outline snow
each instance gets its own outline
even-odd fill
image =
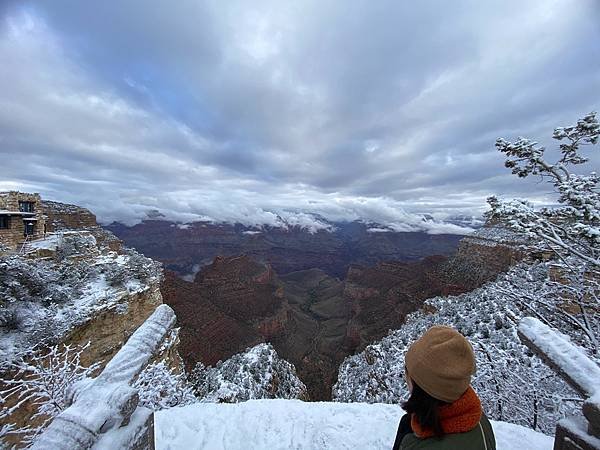
[[[133,334],[127,342],[111,360],[97,379],[112,383],[125,380],[132,380],[142,369],[147,363],[157,347],[162,343],[167,335],[174,325],[176,319],[175,314],[171,307],[165,304],[160,304],[153,313]]]
[[[92,450],[110,450],[131,448],[131,444],[136,442],[147,429],[146,424],[152,414],[150,409],[139,407],[133,413],[127,426],[112,429],[105,433],[100,435],[98,441],[93,445]]]
[[[526,243],[527,241],[524,237],[513,231],[503,226],[484,226],[465,238],[464,239],[465,242],[473,242],[479,245],[491,247],[495,247],[499,245],[510,246],[518,246]]]
[[[243,231],[242,234],[249,235],[255,235],[263,233],[260,231],[250,230],[245,230],[247,231]]]
[[[55,234],[47,236],[44,238],[32,241],[28,244],[30,248],[35,249],[41,249],[56,250],[59,245],[59,236]]]
[[[570,433],[589,445],[590,446],[586,448],[596,449],[600,448],[600,439],[593,436],[588,433],[588,422],[582,417],[575,416],[573,417],[565,418],[558,423],[563,428],[567,429]]]
[[[347,403],[308,403],[297,400],[252,400],[236,404],[221,404],[201,403],[155,412],[155,450],[196,449],[225,450],[248,449],[324,449],[388,449],[392,447],[399,421],[404,412],[398,405]],[[550,450],[553,446],[553,438],[517,425],[500,422],[491,422],[496,434],[497,450],[513,450],[521,447],[530,450]]]
[[[497,421],[491,421],[495,436],[497,445],[497,450],[525,449],[532,450],[552,449],[554,445],[554,438],[522,426],[510,423]]]
[[[593,395],[600,392],[600,367],[594,362],[577,346],[572,343],[569,337],[549,327],[536,318],[531,317],[527,317],[522,319],[519,325],[519,331],[537,347],[570,378],[582,389],[589,395]]]
[[[153,356],[175,323],[175,314],[168,305],[161,304],[154,312],[133,334],[125,344],[105,367],[101,374],[81,390],[76,392],[74,403],[56,417],[44,432],[36,439],[32,448],[41,450],[51,448],[57,450],[65,450],[75,448],[90,448],[99,432],[118,427],[123,419],[123,413],[137,396],[137,390],[129,385]]]

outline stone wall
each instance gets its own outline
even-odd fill
[[[41,204],[43,210],[47,217],[47,227],[50,232],[68,229],[77,229],[93,227],[98,227],[96,216],[87,209],[74,205],[44,200]]]

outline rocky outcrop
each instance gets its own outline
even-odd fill
[[[444,270],[447,279],[471,289],[475,288],[496,278],[498,274],[505,272],[512,266],[527,255],[521,247],[525,242],[523,238],[507,229],[496,225],[489,224],[474,233],[462,239],[456,253],[448,262]]]
[[[196,366],[191,376],[197,397],[204,402],[235,403],[252,399],[294,399],[309,400],[306,387],[297,376],[293,365],[279,357],[272,345],[268,344],[260,344],[221,362],[214,367],[205,367],[201,362]]]
[[[46,222],[47,226],[47,231],[51,232],[68,229],[78,229],[94,227],[98,226],[95,215],[87,209],[76,205],[68,204],[46,200],[42,200],[41,205],[42,209],[47,218]]]
[[[160,287],[162,270],[159,264],[131,250],[123,250],[120,254],[110,250],[110,246],[99,243],[90,231],[72,231],[59,236],[53,235],[42,241],[33,241],[29,254],[0,257],[0,351],[2,367],[0,377],[9,379],[15,376],[10,367],[11,362],[22,357],[26,359],[33,348],[43,353],[48,345],[69,345],[74,348],[85,347],[81,355],[81,364],[85,367],[97,362],[99,371],[115,355],[131,335],[156,309],[162,302]],[[19,428],[30,421],[38,406],[25,401],[8,419]],[[172,367],[180,367],[180,359],[176,349],[177,336],[175,332],[160,353]],[[98,228],[95,233],[107,233]],[[37,255],[41,249],[44,257]]]

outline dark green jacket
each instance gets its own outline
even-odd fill
[[[401,442],[400,449],[403,450],[483,450],[487,448],[487,450],[496,450],[496,446],[495,439],[491,425],[488,419],[483,415],[479,423],[473,430],[463,433],[449,434],[440,439],[434,437],[422,439],[418,438],[412,433],[406,434]]]

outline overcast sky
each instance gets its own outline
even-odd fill
[[[0,188],[40,192],[46,198],[88,206],[104,221],[120,220],[131,224],[154,208],[181,222],[202,218],[250,223],[277,223],[277,214],[296,224],[313,220],[302,212],[313,212],[334,220],[359,218],[394,224],[418,222],[413,213],[451,214],[484,212],[487,195],[544,199],[549,186],[512,177],[494,147],[495,138],[533,137],[548,145],[554,126],[569,125],[589,111],[600,109],[600,2],[595,0],[377,1],[290,1],[114,0],[90,2],[77,0],[29,1],[0,0]]]

